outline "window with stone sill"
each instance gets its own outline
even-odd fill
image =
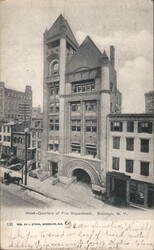
[[[119,170],[119,165],[120,159],[117,157],[112,157],[112,169],[117,170]]]
[[[126,160],[126,172],[131,173],[133,173],[133,169],[134,161],[132,160]]]
[[[86,132],[96,132],[97,130],[97,123],[96,119],[89,119],[85,121],[85,125],[86,127],[85,128]]]
[[[149,162],[141,161],[140,166],[140,174],[144,176],[149,176]]]
[[[90,144],[86,144],[86,155],[92,155],[94,159],[96,157],[97,153],[97,149],[96,145]]]
[[[71,125],[72,131],[79,131],[77,132],[81,131],[81,120],[79,119],[73,119],[75,120],[71,120]]]
[[[142,121],[143,122],[138,122],[138,132],[141,133],[152,133],[152,122]]]
[[[126,150],[131,151],[135,150],[134,149],[134,138],[126,138]]]
[[[127,132],[134,132],[134,121],[127,121]]]
[[[141,147],[141,152],[143,152],[148,153],[149,151],[149,139],[141,139],[140,141],[141,145],[140,143]]]
[[[80,153],[81,152],[81,148],[80,143],[74,143],[76,142],[73,143],[72,141],[71,146],[71,151],[73,152]]]
[[[57,131],[59,130],[59,120],[58,119],[56,120],[51,119],[49,125],[50,130],[54,131],[52,130]]]
[[[93,111],[91,112],[96,111],[96,101],[86,101],[85,104],[85,110],[88,111]]]
[[[75,103],[71,103],[71,110],[74,112],[80,112],[80,108],[81,108],[80,102],[73,102]]]
[[[118,121],[112,121],[111,124],[111,131],[117,131],[121,132],[122,130],[122,122]]]
[[[114,136],[113,139],[113,149],[120,149],[120,137]]]

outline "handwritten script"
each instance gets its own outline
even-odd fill
[[[67,220],[60,223],[25,223],[15,223],[11,226],[4,225],[4,228],[2,236],[2,249],[24,249],[28,250],[35,249],[41,250],[62,249],[76,249],[84,249],[88,250],[95,249],[103,250],[114,249],[122,249],[133,250],[137,249],[142,250],[154,250],[153,238],[153,234],[154,230],[153,226],[153,222],[149,220],[125,220],[121,221],[121,220],[110,221],[106,220],[94,221],[89,222],[85,221],[81,222],[82,221],[71,221]]]

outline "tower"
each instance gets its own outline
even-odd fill
[[[59,158],[56,160],[55,152],[64,153],[65,149],[65,121],[64,123],[65,115],[64,111],[65,107],[64,93],[65,95],[65,74],[66,64],[68,60],[72,57],[78,47],[78,44],[71,30],[69,25],[64,17],[60,15],[50,29],[45,31],[44,36],[44,65],[43,88],[43,115],[44,113],[43,122],[44,120],[43,129],[42,157],[43,169],[47,171],[50,170],[49,161],[53,163],[50,164],[56,164],[58,168],[61,162]],[[53,154],[48,151],[53,150]]]

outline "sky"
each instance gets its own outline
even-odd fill
[[[43,101],[43,34],[46,28],[49,29],[60,14],[64,15],[70,25],[79,44],[81,43],[88,34],[102,52],[105,50],[109,53],[109,46],[114,44],[116,55],[116,64],[118,87],[122,94],[122,112],[128,113],[140,113],[145,111],[145,102],[144,93],[153,89],[153,4],[152,0],[0,0],[0,81],[4,81],[6,86],[18,90],[24,91],[26,85],[31,85],[33,92],[33,106],[42,105]]]

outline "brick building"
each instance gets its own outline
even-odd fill
[[[43,120],[42,157],[42,166],[45,171],[49,171],[51,175],[58,174],[60,181],[68,182],[72,180],[74,176],[79,180],[82,180],[93,185],[105,186],[107,147],[107,137],[106,116],[110,113],[117,113],[121,112],[121,95],[117,88],[117,83],[115,65],[115,51],[113,46],[110,47],[110,57],[108,57],[105,51],[102,53],[88,35],[80,46],[79,46],[69,25],[64,17],[60,15],[50,29],[45,31],[44,36],[44,72],[43,95],[43,111],[44,115]]]
[[[108,169],[107,170],[107,195],[110,200],[113,196],[123,201],[128,204],[133,204],[143,206],[145,207],[154,205],[154,153],[154,114],[110,114],[108,118],[108,131],[107,135],[108,139],[107,162]]]
[[[27,121],[31,119],[32,107],[32,93],[31,86],[26,86],[25,88],[25,92],[23,92],[11,89],[5,87],[5,83],[4,82],[0,82],[0,120],[11,121]]]

